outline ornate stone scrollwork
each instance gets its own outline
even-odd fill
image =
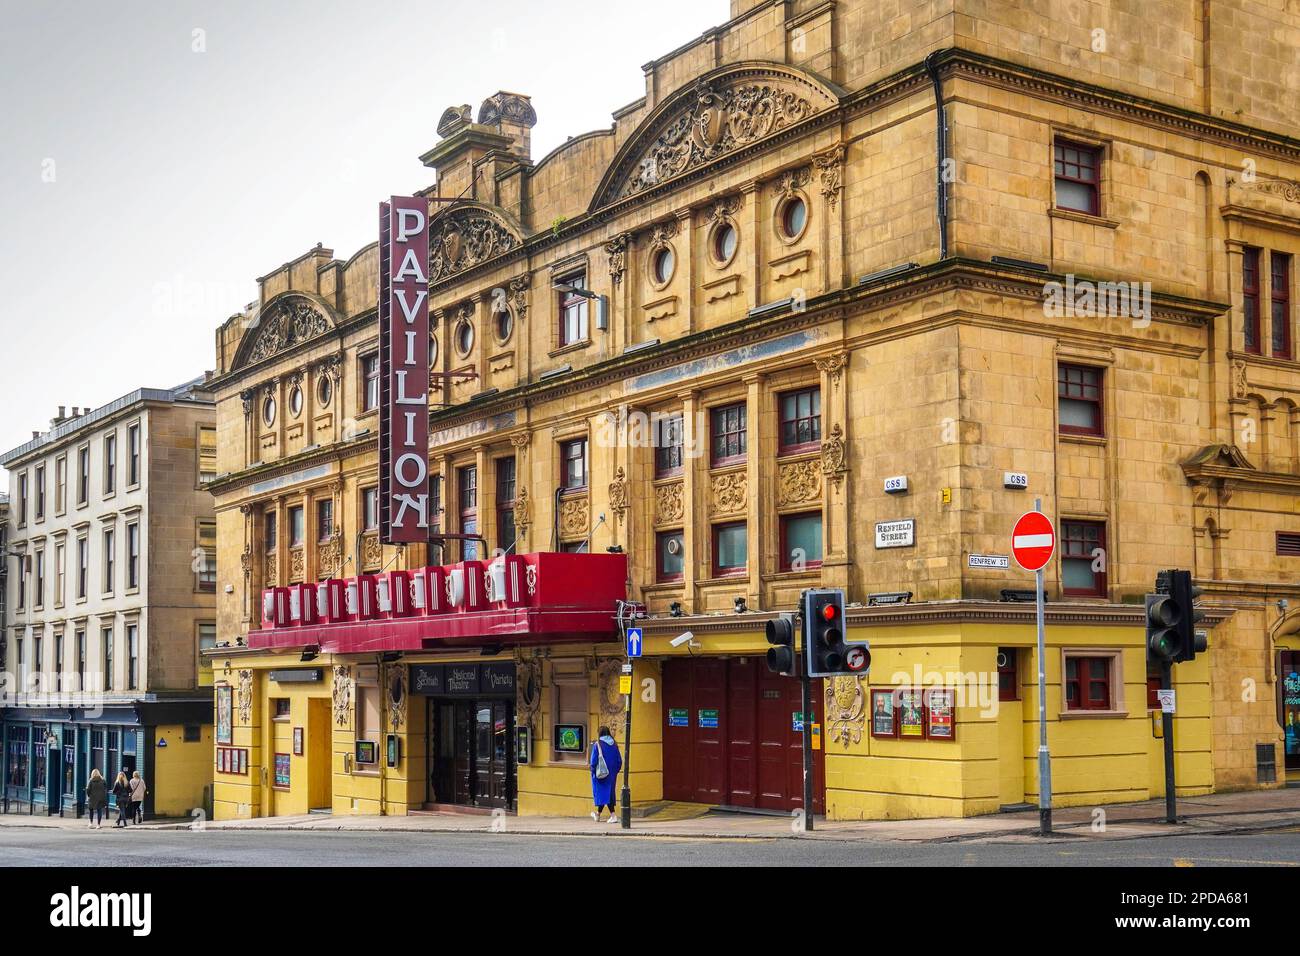
[[[244,416],[247,420],[251,415],[254,401],[256,394],[256,389],[252,388],[247,388],[240,391],[240,394]]]
[[[341,550],[339,538],[335,536],[319,544],[317,555],[318,570],[323,575],[337,576],[341,571]]]
[[[609,500],[611,509],[617,521],[621,521],[628,506],[628,496],[626,476],[624,468],[620,465],[615,472],[614,479],[609,486]]]
[[[264,575],[266,587],[275,587],[279,585],[278,566],[278,561],[274,553],[269,553],[265,556],[264,563]]]
[[[238,673],[237,705],[239,724],[246,726],[251,724],[252,700],[253,696],[252,689],[253,673],[251,669],[240,669]]]
[[[816,458],[780,464],[778,482],[778,506],[783,506],[818,501],[822,498],[822,461]]]
[[[436,282],[485,262],[517,247],[521,240],[507,226],[484,210],[473,207],[461,207],[443,212],[431,225],[430,238],[430,282]]]
[[[494,126],[504,121],[530,127],[537,123],[537,115],[529,100],[516,94],[500,92],[484,100],[479,109],[477,122],[481,125]]]
[[[683,493],[683,483],[678,481],[657,486],[655,490],[655,524],[660,525],[671,524],[682,520],[684,514]]]
[[[526,534],[531,522],[531,504],[526,487],[520,487],[514,502],[514,522],[516,530],[521,536]]]
[[[464,126],[472,122],[472,109],[469,103],[458,106],[448,107],[439,119],[436,129],[439,136],[445,138]]]
[[[1237,183],[1234,179],[1229,179],[1229,185],[1240,185],[1249,190],[1267,193],[1278,196],[1286,201],[1300,203],[1300,182],[1282,179],[1256,177],[1253,181],[1246,183]]]
[[[846,447],[843,430],[839,423],[835,423],[830,432],[822,441],[822,474],[838,489],[843,476],[847,473]]]
[[[746,506],[748,494],[746,473],[742,471],[712,476],[711,487],[712,514],[726,514],[744,511]]]
[[[326,333],[332,327],[330,321],[315,304],[306,298],[290,297],[281,301],[261,316],[257,333],[242,360],[236,363],[236,368],[257,362]]]
[[[730,86],[701,78],[696,84],[686,109],[673,117],[631,165],[631,173],[612,199],[635,195],[701,164],[709,162],[778,131],[813,114],[819,107],[784,81],[742,82]]]
[[[409,694],[408,679],[408,670],[405,664],[389,665],[385,684],[389,697],[389,707],[390,725],[393,732],[400,732],[405,728],[407,715],[407,706]]]
[[[718,199],[709,205],[706,215],[707,222],[711,224],[721,220],[732,219],[742,206],[742,196],[736,195]]]
[[[585,496],[568,500],[561,502],[560,525],[561,535],[571,537],[586,535],[588,528],[588,501]]]
[[[840,742],[845,749],[861,741],[866,719],[866,694],[859,676],[838,676],[827,679],[825,683],[826,710],[830,743]]]
[[[527,273],[509,280],[508,288],[508,295],[509,301],[519,321],[523,321],[526,317],[528,310],[528,303],[527,292],[531,284],[531,274]]]
[[[1249,386],[1247,380],[1247,367],[1245,361],[1239,359],[1232,361],[1232,378],[1233,396],[1236,398],[1245,398],[1249,390]]]
[[[382,546],[379,541],[377,532],[369,532],[363,535],[361,568],[366,571],[380,568],[382,564]]]
[[[615,659],[599,661],[597,669],[597,682],[599,697],[600,724],[606,726],[613,730],[623,721],[625,714],[625,703],[623,695],[619,693],[619,677],[621,673],[621,661]]]
[[[342,665],[336,665],[333,669],[332,698],[332,706],[334,723],[338,727],[345,727],[349,724],[352,705],[353,684],[349,667]]]
[[[612,282],[616,285],[620,283],[626,268],[626,257],[627,249],[632,237],[630,233],[622,233],[607,242],[604,247],[609,259],[609,270]]]
[[[774,194],[781,198],[789,198],[795,196],[798,190],[807,184],[811,178],[811,169],[807,167],[801,167],[796,169],[787,170],[779,176],[773,188]]]
[[[542,693],[542,674],[541,661],[536,658],[529,658],[518,662],[516,666],[516,723],[532,728],[541,709]]]
[[[303,581],[305,572],[305,556],[303,547],[296,547],[291,549],[290,554],[290,566],[289,579],[291,583]]]
[[[813,162],[820,175],[821,193],[825,199],[830,210],[834,212],[842,187],[842,173],[845,148],[843,144],[838,144],[830,149],[813,157]]]
[[[848,352],[839,352],[831,355],[815,359],[815,366],[821,372],[828,375],[833,388],[838,385],[848,361]]]

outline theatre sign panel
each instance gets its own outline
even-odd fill
[[[380,267],[378,311],[380,327],[379,521],[381,542],[395,544],[427,541],[429,526],[429,390],[430,334],[428,292],[429,235],[428,202],[422,197],[395,197],[380,206]]]

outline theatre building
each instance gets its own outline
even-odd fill
[[[378,247],[338,255],[321,245],[262,276],[258,300],[217,330],[218,526],[216,815],[406,812],[450,806],[582,815],[591,801],[584,751],[600,724],[621,727],[619,600],[644,606],[644,656],[634,663],[631,768],[633,799],[790,811],[800,806],[799,728],[810,715],[820,733],[814,802],[836,819],[977,814],[1037,801],[1037,671],[1031,577],[1009,560],[1011,526],[1038,499],[1059,533],[1045,576],[1047,708],[1056,806],[1143,799],[1163,794],[1157,675],[1147,672],[1142,600],[1163,568],[1188,568],[1203,591],[1209,650],[1174,669],[1178,792],[1280,786],[1300,769],[1296,677],[1300,638],[1300,370],[1294,346],[1300,223],[1300,128],[1293,110],[1300,43],[1300,14],[1275,10],[1239,15],[1166,0],[1094,4],[1134,33],[1105,42],[1018,5],[899,17],[870,0],[734,0],[720,26],[645,65],[645,96],[613,110],[611,123],[534,158],[530,139],[544,105],[510,91],[442,110],[427,152],[429,210],[431,543],[388,547],[379,540]],[[850,636],[871,641],[870,674],[822,682],[808,716],[791,681],[766,673],[764,623],[814,585],[846,589]]]
[[[0,456],[13,490],[6,529],[5,689],[0,714],[4,760],[3,810],[8,813],[79,816],[85,812],[85,785],[96,768],[111,782],[117,771],[139,771],[147,782],[146,815],[186,817],[209,803],[212,704],[211,671],[202,662],[199,648],[215,644],[215,522],[206,482],[216,474],[214,406],[201,378],[172,389],[139,389],[95,409],[60,407],[48,430]]]

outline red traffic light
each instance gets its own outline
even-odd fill
[[[820,613],[824,620],[828,622],[836,620],[837,614],[837,608],[835,604],[825,604],[822,608]]]

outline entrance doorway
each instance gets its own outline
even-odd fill
[[[787,811],[803,806],[802,732],[797,721],[802,711],[801,682],[769,672],[762,657],[666,660],[663,671],[664,695],[664,796],[668,799],[740,808]],[[813,812],[824,812],[824,751],[814,752]],[[815,679],[810,690],[814,715],[824,720],[823,682]]]
[[[512,700],[496,698],[453,699],[430,698],[430,775],[428,799],[430,803],[511,810],[515,808],[515,764],[512,744],[514,728],[514,704]]]
[[[1280,718],[1284,734],[1285,768],[1288,779],[1293,780],[1300,776],[1300,651],[1284,650],[1280,652],[1279,680],[1281,685]]]

